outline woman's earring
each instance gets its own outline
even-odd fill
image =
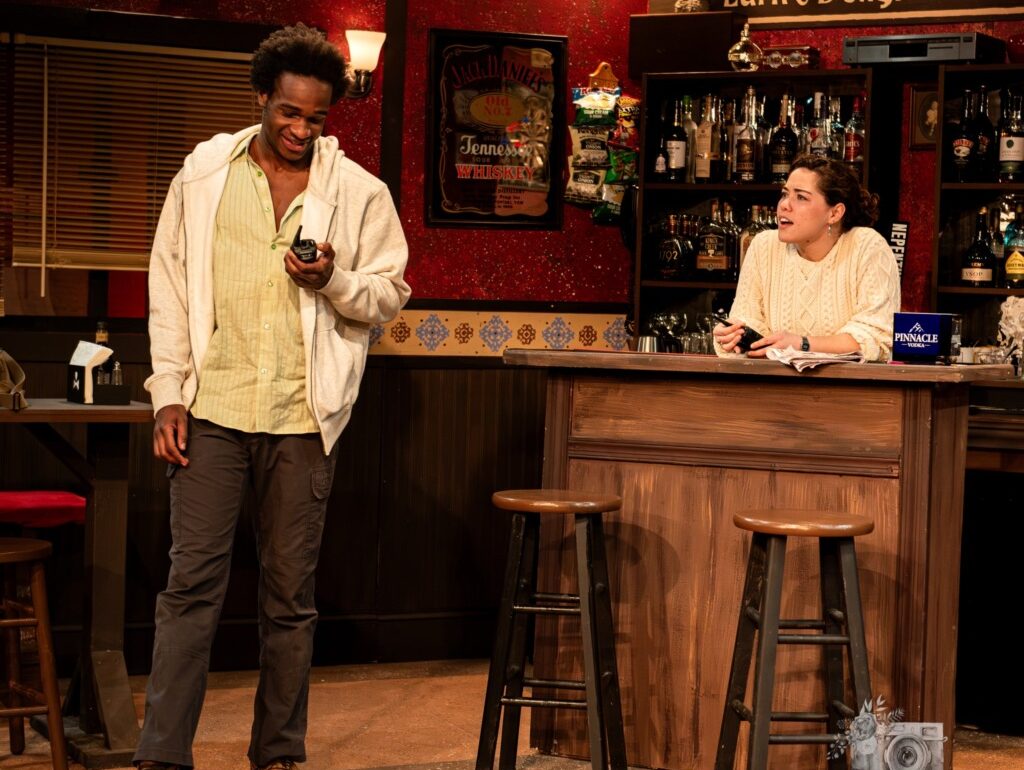
[[[832,225],[833,224],[829,223],[827,229],[827,233],[830,238],[832,235]]]

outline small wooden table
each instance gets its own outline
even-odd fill
[[[101,406],[70,403],[62,399],[32,398],[28,408],[16,412],[0,408],[0,423],[17,423],[23,426],[86,485],[85,566],[84,616],[85,630],[78,676],[64,705],[64,714],[78,721],[78,728],[66,725],[70,753],[87,768],[129,766],[140,734],[124,659],[125,567],[129,457],[129,424],[152,421],[152,405],[136,401],[126,406]],[[52,426],[58,423],[87,425],[87,450],[84,456]]]

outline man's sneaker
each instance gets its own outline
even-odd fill
[[[250,762],[250,766],[251,770],[295,770],[296,764],[293,760],[287,759],[276,759],[265,765],[260,766],[251,761]]]

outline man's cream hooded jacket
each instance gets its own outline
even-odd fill
[[[403,278],[408,248],[389,191],[382,182],[345,157],[334,137],[320,137],[316,142],[301,218],[303,237],[331,243],[336,253],[334,273],[319,292],[300,288],[300,311],[306,363],[306,400],[320,428],[325,453],[329,453],[349,419],[365,366],[371,324],[392,320],[411,295]],[[146,380],[155,412],[166,405],[181,404],[189,409],[195,398],[203,363],[215,326],[212,253],[217,209],[226,182],[231,152],[243,141],[260,131],[257,124],[234,135],[220,134],[196,147],[173,180],[155,233],[149,272],[150,311],[149,322],[153,375]]]

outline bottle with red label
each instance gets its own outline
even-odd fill
[[[863,180],[865,124],[862,109],[863,104],[862,97],[854,97],[853,111],[844,128],[844,161],[858,179]]]
[[[949,126],[945,149],[947,160],[945,167],[949,170],[947,181],[956,182],[965,182],[972,181],[973,166],[972,162],[976,140],[972,107],[973,101],[971,89],[964,89],[963,104],[960,123]]]

